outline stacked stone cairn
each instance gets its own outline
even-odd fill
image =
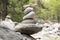
[[[15,31],[18,32],[22,32],[20,33],[25,34],[30,35],[38,32],[42,30],[42,27],[40,27],[36,26],[35,13],[33,7],[29,6],[27,7],[26,8],[24,11],[25,16],[23,17],[23,21],[17,25],[15,27]]]
[[[34,40],[36,39],[32,37],[32,36],[24,34],[21,34],[21,32],[16,32],[14,31],[15,23],[16,22],[14,22],[9,18],[11,18],[10,15],[7,15],[5,19],[5,20],[0,19],[0,40]]]

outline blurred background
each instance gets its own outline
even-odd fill
[[[60,0],[0,0],[0,18],[4,19],[6,15],[9,14],[11,16],[11,18],[13,21],[21,22],[23,19],[22,18],[24,16],[24,8],[23,7],[24,5],[36,5],[34,8],[36,13],[36,17],[37,19],[44,19],[44,20],[48,20],[48,21],[56,21],[56,22],[60,22]],[[36,4],[37,4],[37,5]]]

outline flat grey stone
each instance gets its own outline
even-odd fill
[[[18,32],[15,32],[11,30],[10,29],[3,26],[0,26],[0,40],[36,40],[34,38],[25,34],[22,34]]]
[[[34,10],[32,7],[28,7],[24,10],[24,14],[26,14]]]
[[[42,27],[36,26],[36,24],[19,24],[15,27],[15,31],[20,32],[24,34],[26,34],[30,35],[38,32],[42,30]]]

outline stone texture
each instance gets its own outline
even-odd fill
[[[60,23],[45,23],[43,28],[42,31],[38,32],[39,33],[33,34],[32,36],[38,40],[39,39],[39,40],[60,40],[60,30],[59,31]],[[49,26],[47,27],[47,26]],[[39,38],[40,38],[40,39]]]
[[[38,32],[42,30],[42,27],[40,27],[34,24],[19,24],[15,27],[15,31],[21,32],[21,33],[30,35]]]
[[[34,10],[32,7],[27,7],[24,11],[25,15],[26,14]]]
[[[24,11],[25,15],[26,14],[23,18],[23,21],[17,25],[15,26],[14,31],[16,31],[20,32],[24,34],[28,34],[29,35],[34,34],[42,30],[42,27],[36,25],[35,14],[34,9],[31,7],[27,7]]]
[[[11,30],[10,29],[3,26],[0,26],[0,40],[36,40],[34,38],[28,35],[19,33],[20,32],[15,32]]]
[[[33,18],[34,20],[35,16],[35,12],[33,11],[30,12],[22,18],[24,19],[22,20],[29,18]]]

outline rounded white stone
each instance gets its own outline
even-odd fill
[[[35,13],[36,12],[32,11],[31,12],[23,17],[23,19],[30,18],[34,18],[35,17]]]
[[[27,7],[24,11],[25,15],[26,14],[34,10],[32,7]]]

